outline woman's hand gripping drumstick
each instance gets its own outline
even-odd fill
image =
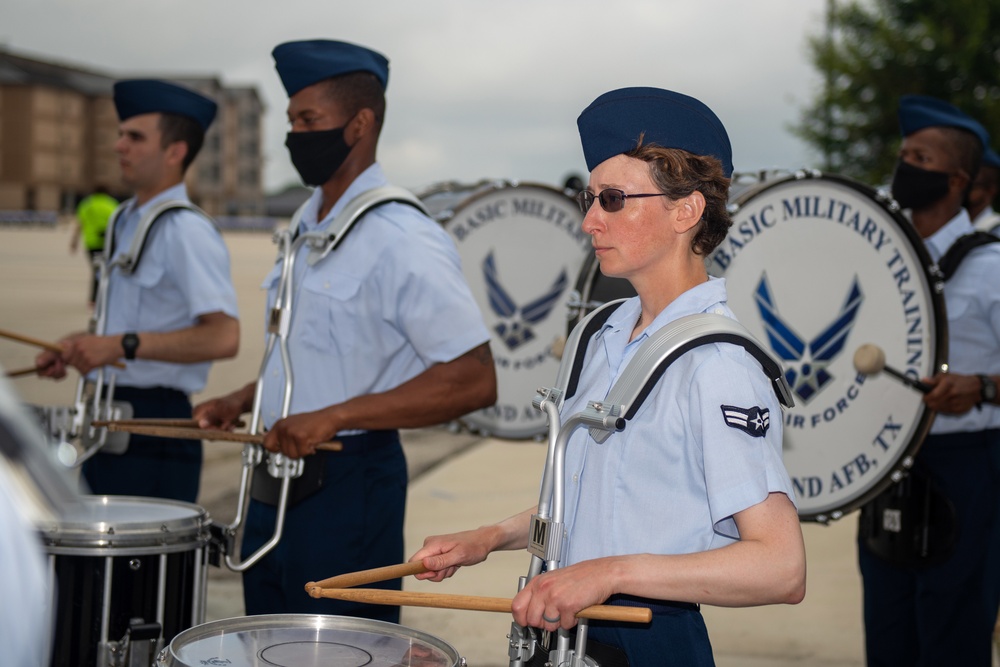
[[[399,606],[411,606],[506,613],[512,613],[513,599],[490,597],[414,592],[374,589],[337,589],[315,587],[309,590],[311,596],[376,604]],[[649,608],[629,607],[609,605],[594,605],[576,612],[575,618],[635,623],[649,623],[653,617]]]

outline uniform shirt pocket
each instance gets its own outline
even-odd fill
[[[298,303],[294,304],[293,337],[303,346],[318,352],[345,357],[353,353],[358,339],[360,308],[358,297],[362,280],[346,274],[327,275],[310,275],[305,278],[298,299]]]
[[[157,322],[150,320],[151,315],[155,320],[159,310],[157,301],[163,297],[155,291],[163,279],[164,273],[163,267],[147,258],[145,262],[141,263],[135,273],[128,275],[121,274],[115,282],[112,301],[109,305],[109,312],[116,312],[114,319],[125,330],[139,330],[156,327]]]

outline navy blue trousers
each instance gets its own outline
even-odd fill
[[[126,453],[119,455],[99,452],[82,465],[82,475],[90,493],[97,495],[120,495],[158,497],[195,503],[198,495],[202,462],[202,442],[193,440],[162,438],[131,434]],[[115,400],[126,401],[132,405],[135,418],[190,418],[192,408],[189,398],[181,391],[160,387],[150,388],[116,387]]]
[[[941,565],[918,568],[895,567],[872,554],[861,540],[858,545],[859,563],[864,585],[864,614],[867,661],[868,667],[923,667],[942,666],[987,667],[991,666],[992,632],[997,616],[997,562],[990,557],[997,542],[996,534],[1000,501],[1000,458],[995,453],[1000,444],[1000,430],[929,436],[916,458],[956,509],[958,536],[953,555]]]
[[[339,438],[345,445],[344,452],[323,452],[316,455],[325,458],[325,475],[323,488],[288,509],[282,537],[275,549],[243,574],[245,608],[248,615],[297,613],[347,615],[399,623],[399,607],[311,598],[304,590],[304,584],[341,574],[404,562],[403,524],[407,486],[406,463],[397,431],[381,431]],[[251,499],[241,553],[244,559],[273,536],[276,507]],[[370,586],[400,591],[401,581],[396,579]]]
[[[622,649],[628,657],[630,667],[714,667],[715,663],[710,641],[704,619],[699,610],[663,605],[651,604],[654,613],[651,623],[646,625],[593,621],[589,623],[588,638]]]

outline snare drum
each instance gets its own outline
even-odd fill
[[[497,181],[465,186],[453,184],[437,185],[418,195],[433,216],[442,223],[456,244],[465,278],[491,332],[491,347],[497,370],[498,398],[496,405],[465,416],[462,421],[480,432],[507,438],[532,438],[546,432],[546,415],[532,408],[531,401],[537,388],[551,381],[558,369],[559,361],[552,353],[553,345],[562,341],[569,312],[569,299],[573,282],[591,249],[591,239],[581,230],[582,215],[576,202],[564,192],[544,185]]]
[[[465,664],[453,647],[436,637],[391,623],[351,617],[289,614],[252,616],[214,621],[181,632],[159,653],[155,667],[201,667],[208,665],[273,665],[301,667],[403,667],[455,667]]]
[[[887,364],[914,378],[933,375],[941,366],[947,351],[946,321],[942,293],[923,242],[890,201],[869,187],[841,177],[804,172],[769,180],[744,190],[732,201],[733,225],[723,243],[706,259],[709,273],[726,278],[730,306],[745,327],[780,359],[797,405],[784,412],[784,461],[795,488],[800,518],[824,522],[852,511],[903,476],[930,427],[934,415],[925,408],[921,394],[888,376],[862,377],[852,366],[856,348],[870,342],[885,350]]]
[[[157,651],[179,632],[203,622],[207,576],[208,513],[199,506],[171,500],[117,496],[84,496],[82,503],[68,510],[60,520],[38,526],[48,555],[50,576],[56,582],[53,666],[106,665],[126,649],[120,644],[134,618],[160,625],[153,642]]]

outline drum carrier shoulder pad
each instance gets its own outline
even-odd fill
[[[108,236],[110,240],[105,249],[105,261],[109,267],[118,267],[126,274],[132,274],[137,269],[145,247],[147,238],[155,223],[167,212],[178,209],[184,209],[189,210],[205,218],[218,232],[218,228],[211,216],[200,208],[188,201],[176,199],[168,199],[155,204],[144,214],[140,220],[129,250],[121,255],[112,263],[116,247],[116,240],[114,228],[121,214],[128,205],[130,200],[123,203],[116,208],[109,221],[109,232]]]
[[[780,364],[735,320],[723,315],[703,313],[686,316],[668,324],[650,336],[641,346],[602,402],[602,409],[610,411],[612,429],[606,430],[590,428],[591,435],[599,442],[606,440],[612,430],[622,430],[633,417],[669,366],[684,353],[699,346],[715,343],[728,343],[742,347],[761,364],[762,370],[769,379],[781,405],[792,408],[794,400]],[[575,327],[567,341],[555,388],[559,394],[558,405],[576,393],[589,342],[610,316],[625,300],[621,299],[607,303],[594,311]]]
[[[981,231],[975,231],[957,239],[937,263],[940,272],[944,281],[949,280],[955,273],[966,256],[974,249],[991,243],[1000,242],[1000,238],[990,233]]]
[[[357,222],[369,211],[388,203],[401,203],[415,208],[425,215],[431,217],[422,201],[404,188],[393,186],[382,186],[364,192],[349,201],[343,210],[336,216],[324,238],[311,246],[307,262],[311,266],[322,260],[340,245]],[[308,204],[308,200],[296,210],[289,225],[293,232],[293,241],[298,237],[301,218]]]

